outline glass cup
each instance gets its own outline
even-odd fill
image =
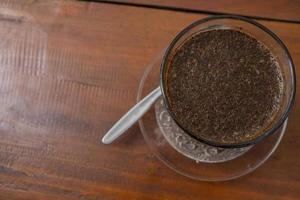
[[[274,33],[264,26],[253,20],[237,16],[215,16],[199,20],[193,23],[181,31],[173,40],[167,49],[162,60],[160,78],[160,85],[165,105],[170,115],[179,127],[180,127],[187,133],[193,137],[193,135],[179,123],[175,116],[170,109],[170,105],[166,93],[166,89],[165,78],[169,61],[174,54],[177,48],[182,45],[182,43],[195,34],[201,32],[210,30],[231,29],[240,31],[250,35],[267,46],[277,59],[283,75],[283,82],[284,84],[282,106],[270,126],[266,127],[263,133],[260,134],[256,137],[250,140],[237,143],[228,144],[224,143],[219,143],[202,138],[199,136],[198,140],[207,144],[220,147],[231,148],[243,147],[255,144],[276,131],[283,123],[287,117],[295,97],[295,71],[292,59],[286,47],[279,37],[274,34]]]

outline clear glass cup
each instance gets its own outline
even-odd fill
[[[276,58],[282,71],[284,83],[283,96],[283,103],[281,108],[272,123],[257,137],[249,141],[232,144],[227,144],[217,143],[203,139],[199,139],[203,142],[211,145],[231,148],[238,147],[242,147],[252,145],[260,141],[269,135],[273,133],[280,127],[287,117],[293,103],[295,95],[295,71],[292,59],[286,47],[279,37],[275,35],[272,31],[255,21],[247,18],[236,16],[213,16],[195,22],[184,29],[175,37],[167,49],[162,60],[160,79],[160,85],[165,104],[167,109],[174,120],[183,130],[184,128],[176,119],[175,115],[173,115],[169,108],[169,104],[167,96],[165,94],[166,89],[165,78],[167,68],[169,61],[174,54],[177,48],[185,41],[196,33],[197,33],[209,30],[228,29],[238,30],[246,33],[250,35],[267,46]],[[192,136],[189,132],[185,129],[186,132]]]

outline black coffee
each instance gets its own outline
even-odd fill
[[[166,84],[166,93],[170,106],[170,110],[174,115],[177,122],[186,130],[197,138],[221,144],[235,144],[249,141],[256,138],[262,134],[264,130],[271,126],[276,115],[278,114],[282,100],[283,86],[283,78],[277,60],[266,46],[251,36],[242,32],[235,30],[211,30],[196,34],[187,40],[178,48],[168,61],[168,65],[165,76]]]

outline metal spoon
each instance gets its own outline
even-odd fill
[[[160,87],[159,87],[154,90],[148,95],[139,102],[133,107],[116,123],[114,125],[103,137],[102,139],[102,143],[106,144],[110,144],[112,142],[120,136],[129,128],[143,116],[153,104],[161,95],[161,91]]]

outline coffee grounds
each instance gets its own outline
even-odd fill
[[[282,75],[277,61],[268,48],[263,44],[251,36],[242,32],[235,30],[211,30],[196,34],[182,44],[171,57],[165,74],[166,82],[166,94],[170,106],[170,110],[174,115],[177,122],[182,127],[197,138],[220,144],[236,144],[249,141],[259,136],[271,125],[274,118],[279,111],[283,87]]]

